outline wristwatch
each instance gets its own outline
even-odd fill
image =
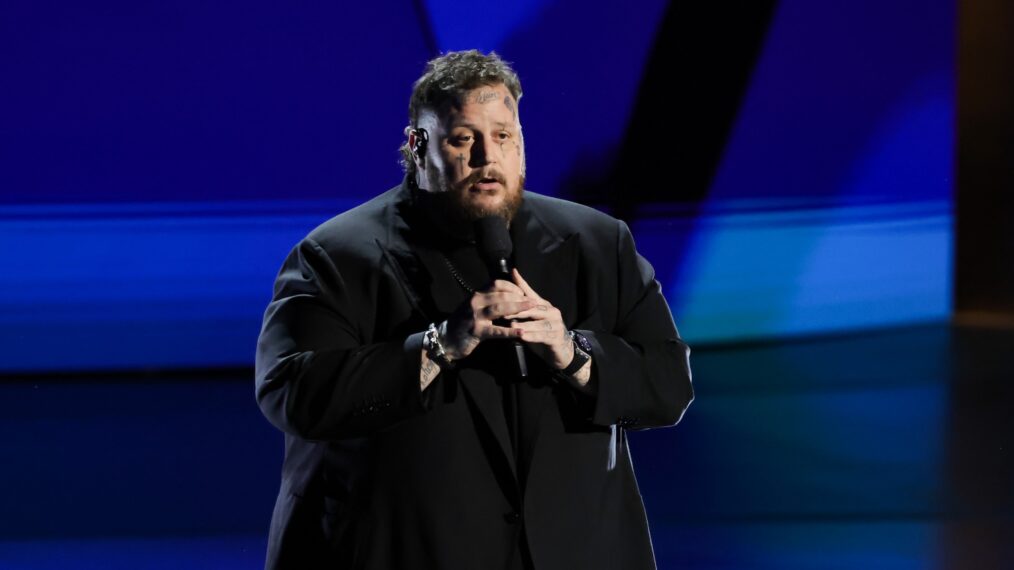
[[[583,335],[573,330],[568,330],[567,333],[570,337],[574,346],[574,353],[573,358],[569,365],[563,369],[558,371],[558,374],[568,377],[572,376],[586,364],[591,358],[592,347],[590,341]]]

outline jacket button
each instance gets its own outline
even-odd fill
[[[519,522],[522,516],[518,513],[513,511],[504,514],[505,521],[511,524],[515,524]]]

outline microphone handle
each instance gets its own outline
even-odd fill
[[[524,352],[524,348],[521,342],[517,340],[513,340],[512,342],[516,357],[517,363],[517,371],[520,378],[528,378],[528,370],[526,357]],[[497,268],[500,274],[500,278],[511,282],[511,272],[508,260],[504,258],[497,259]],[[512,318],[509,322],[513,324],[517,320]]]

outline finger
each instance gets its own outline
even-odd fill
[[[490,320],[502,317],[506,315],[521,312],[529,309],[535,305],[537,301],[509,292],[482,294],[475,301],[474,308],[478,315]]]
[[[505,291],[495,291],[489,293],[477,292],[470,300],[470,304],[474,311],[481,312],[485,307],[499,303],[519,303],[526,300],[532,300],[520,293]]]
[[[483,292],[512,292],[522,296],[526,295],[526,292],[516,284],[503,279],[497,279]]]
[[[527,343],[550,346],[554,346],[560,342],[560,335],[558,331],[532,331],[521,329],[517,329],[521,331],[518,338]]]
[[[555,332],[558,336],[563,334],[566,329],[561,321],[547,320],[532,320],[528,321],[517,321],[511,323],[511,328],[521,329],[526,332]]]
[[[528,296],[536,298],[541,300],[541,298],[531,287],[524,279],[521,275],[517,268],[512,268],[512,274],[517,284],[524,292]]]
[[[475,302],[477,306],[483,306],[499,302],[510,302],[535,301],[521,292],[505,291],[494,291],[485,293],[481,292],[476,294]]]
[[[520,338],[525,342],[550,346],[555,346],[562,342],[565,333],[562,323],[553,323],[549,321],[531,321],[520,323],[512,323],[510,328],[521,331]]]
[[[508,319],[525,319],[542,320],[554,318],[553,307],[543,300],[533,301],[531,308],[512,314],[503,316]]]
[[[476,336],[481,339],[521,338],[523,332],[519,329],[515,329],[508,327],[504,327],[493,325],[487,325],[479,328],[476,332]]]
[[[533,306],[534,301],[527,299],[516,302],[496,302],[486,306],[481,309],[481,314],[485,319],[493,320],[512,314],[524,311],[529,309]]]

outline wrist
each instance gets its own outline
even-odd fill
[[[575,349],[573,341],[568,333],[564,333],[565,340],[563,346],[554,353],[558,355],[554,363],[554,368],[561,371],[566,368],[573,360],[575,356]]]
[[[437,341],[443,349],[446,359],[451,362],[458,360],[462,357],[455,347],[455,344],[451,340],[448,331],[448,321],[445,320],[435,325],[436,329],[436,337]]]
[[[447,352],[446,320],[438,325],[434,323],[430,323],[428,330],[424,333],[423,344],[423,348],[427,358],[438,365],[442,368],[449,368],[453,367],[453,357]]]
[[[580,370],[584,368],[592,358],[591,351],[591,345],[587,338],[575,331],[569,330],[567,334],[570,346],[568,351],[571,355],[566,365],[558,370],[557,374],[568,378],[572,377]]]

